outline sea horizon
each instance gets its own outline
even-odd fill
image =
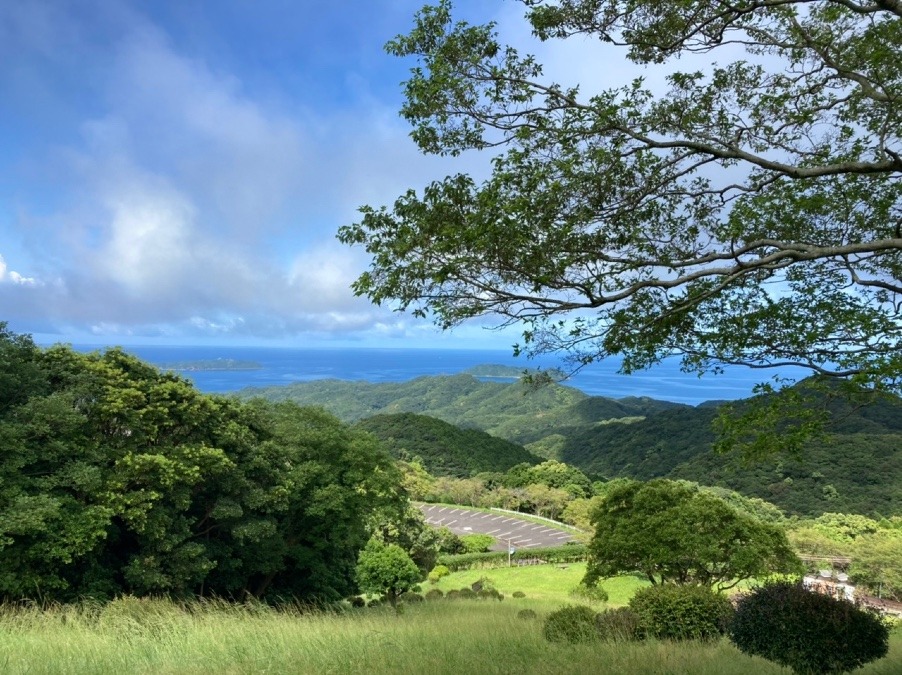
[[[454,375],[479,365],[501,365],[525,370],[558,368],[567,371],[564,361],[551,355],[534,358],[514,357],[510,350],[499,349],[399,347],[320,347],[298,348],[275,346],[127,345],[123,350],[159,367],[177,362],[228,359],[260,363],[260,369],[237,370],[178,371],[200,390],[209,393],[229,393],[252,387],[286,386],[294,383],[325,379],[373,382],[401,382],[424,376]],[[618,372],[620,359],[607,359],[583,368],[561,383],[591,395],[611,398],[644,397],[693,405],[711,401],[737,400],[752,395],[755,384],[768,380],[775,375],[788,376],[785,368],[765,375],[760,371],[739,367],[727,368],[723,374],[698,375],[680,371],[678,359],[668,359],[648,370],[627,375]],[[77,351],[100,351],[113,347],[97,344],[72,344]],[[799,368],[794,376],[806,375]]]

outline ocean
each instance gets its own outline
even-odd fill
[[[259,362],[262,368],[254,370],[193,371],[180,373],[193,381],[199,390],[211,393],[233,392],[248,387],[267,387],[328,378],[352,381],[397,382],[428,375],[455,374],[477,365],[494,364],[513,366],[521,369],[562,367],[561,362],[551,357],[530,360],[513,357],[510,351],[435,349],[295,349],[285,348],[208,346],[129,346],[125,350],[155,365],[217,359]],[[699,376],[681,372],[677,360],[669,360],[647,371],[630,375],[617,374],[619,362],[613,359],[588,366],[563,383],[581,390],[587,394],[615,398],[642,396],[694,405],[711,400],[733,400],[749,396],[755,384],[766,380],[774,374],[737,367],[728,369],[724,374]],[[80,350],[95,350],[99,347],[76,346]],[[806,374],[797,368],[796,376]],[[794,375],[783,369],[782,375]]]

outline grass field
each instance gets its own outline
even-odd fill
[[[502,591],[524,590],[524,599],[435,601],[407,606],[399,617],[386,607],[348,611],[340,614],[305,612],[295,607],[281,610],[212,602],[180,605],[164,600],[123,599],[104,606],[37,608],[0,608],[0,672],[38,674],[127,673],[390,673],[435,675],[469,673],[612,673],[732,675],[790,673],[764,661],[743,656],[726,641],[710,644],[660,642],[563,646],[547,642],[541,635],[541,616],[570,600],[564,588],[581,577],[580,570],[543,567],[491,570],[489,575]],[[890,657],[857,672],[874,675],[902,673],[902,631],[893,634]],[[605,584],[615,605],[628,596],[641,582],[626,578]],[[457,589],[480,573],[459,573],[442,582]],[[539,613],[539,619],[519,619],[518,610],[529,607]]]

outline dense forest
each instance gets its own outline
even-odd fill
[[[879,515],[902,514],[902,401],[892,396],[858,405],[838,396],[826,405],[830,420],[822,434],[808,441],[797,455],[782,455],[748,465],[732,454],[720,455],[713,452],[713,423],[719,412],[715,403],[695,407],[643,398],[614,399],[588,396],[572,388],[555,384],[535,388],[523,383],[484,382],[465,374],[453,376],[424,377],[401,383],[377,384],[328,380],[264,389],[244,390],[241,397],[262,396],[270,400],[292,400],[304,405],[319,405],[348,422],[383,414],[418,413],[405,419],[405,437],[418,439],[415,452],[440,475],[460,475],[464,465],[457,459],[455,471],[444,471],[425,457],[442,453],[441,447],[455,447],[460,431],[438,426],[422,416],[434,417],[459,427],[479,429],[497,437],[520,444],[540,459],[557,459],[580,469],[595,479],[621,477],[643,478],[670,477],[723,487],[772,502],[789,513],[813,516],[832,511]]]

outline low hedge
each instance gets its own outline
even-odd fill
[[[519,561],[529,560],[538,558],[548,563],[564,563],[584,561],[587,555],[586,544],[568,544],[563,546],[547,548],[518,549],[511,557],[511,562],[515,564]],[[504,551],[496,552],[447,555],[439,556],[437,563],[445,566],[453,572],[471,569],[499,567],[507,566],[508,561],[508,553]]]

